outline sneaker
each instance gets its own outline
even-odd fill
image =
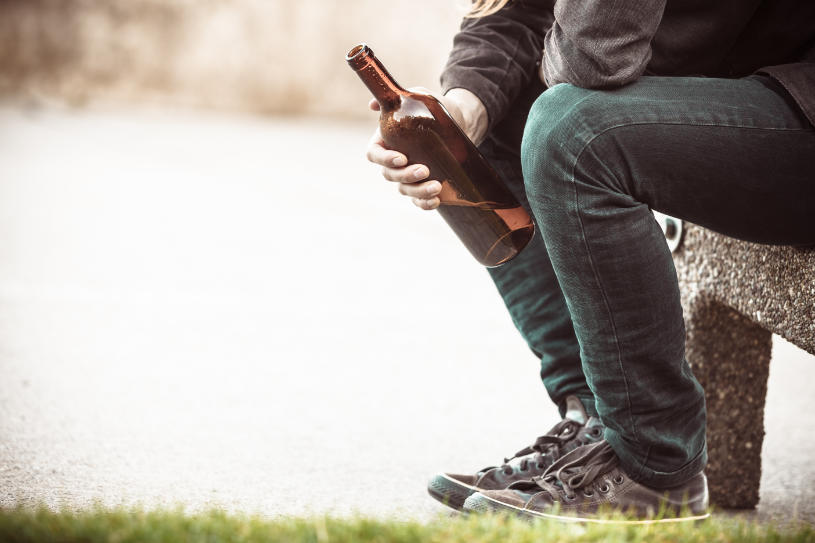
[[[604,441],[580,447],[563,456],[551,466],[543,476],[515,483],[505,489],[480,491],[467,498],[463,507],[467,512],[489,512],[510,514],[529,519],[544,518],[572,521],[608,523],[638,524],[701,520],[709,517],[707,480],[701,472],[682,485],[668,489],[653,489],[632,480],[619,466],[619,460],[608,442]],[[636,520],[616,520],[598,517],[597,512],[622,512]]]
[[[538,437],[533,444],[523,448],[510,458],[505,458],[502,465],[487,467],[471,475],[444,473],[436,475],[429,481],[427,489],[430,495],[437,500],[460,511],[466,499],[475,492],[488,490],[503,489],[515,482],[529,479],[543,474],[548,467],[565,453],[586,443],[592,443],[602,439],[603,427],[599,419],[593,418],[589,419],[580,400],[574,396],[569,396],[566,401],[567,405],[566,417],[543,436]]]

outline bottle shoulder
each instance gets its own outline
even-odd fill
[[[425,118],[431,118],[436,117],[437,109],[433,102],[438,102],[434,97],[413,93],[399,95],[399,101],[392,108],[391,114],[397,120],[410,117]]]
[[[407,125],[429,129],[433,129],[445,138],[458,138],[460,131],[457,124],[438,99],[431,95],[411,92],[400,96],[399,103],[393,107],[381,110],[380,120],[382,124],[397,125]]]

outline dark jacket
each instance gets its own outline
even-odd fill
[[[545,80],[549,86],[564,82],[587,88],[614,88],[631,82],[643,75],[739,78],[758,72],[773,77],[789,92],[810,121],[815,125],[815,0],[551,0],[514,0],[496,14],[478,19],[464,19],[441,79],[443,91],[458,87],[466,88],[478,96],[486,107],[491,128],[503,119],[521,93],[537,79],[542,60]]]

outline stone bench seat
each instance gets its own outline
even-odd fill
[[[758,504],[762,445],[764,434],[764,409],[773,333],[808,352],[815,355],[815,250],[753,244],[726,237],[685,222],[683,241],[673,254],[679,280],[687,330],[687,358],[695,374],[705,389],[708,412],[708,432],[709,463],[707,469],[712,504],[728,508],[750,508]]]

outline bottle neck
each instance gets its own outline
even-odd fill
[[[397,83],[367,45],[361,44],[354,47],[348,54],[346,58],[349,65],[357,74],[379,103],[383,110],[395,109],[400,104],[400,96],[407,92]]]

